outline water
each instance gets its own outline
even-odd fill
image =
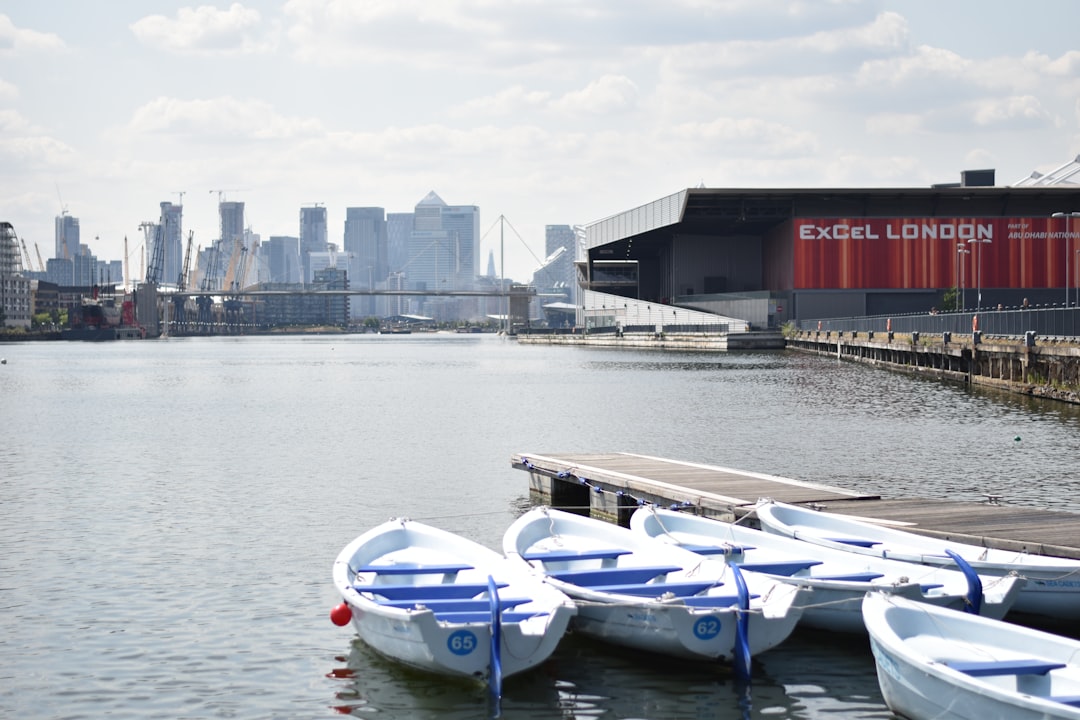
[[[323,718],[344,715],[390,718],[481,718],[494,712],[483,690],[414,672],[381,659],[327,619],[338,599],[330,582],[330,565],[341,547],[362,531],[392,516],[408,515],[498,547],[503,530],[528,503],[526,474],[510,467],[511,454],[628,451],[823,482],[866,492],[982,501],[985,493],[1002,494],[1005,502],[1080,511],[1080,413],[1075,407],[979,391],[817,357],[784,353],[684,354],[525,346],[491,335],[378,336],[183,339],[109,344],[35,343],[0,345],[0,419],[0,716],[26,718]],[[886,718],[866,642],[798,631],[786,644],[757,658],[753,687],[740,690],[724,668],[638,656],[570,636],[544,668],[506,681],[502,718]]]

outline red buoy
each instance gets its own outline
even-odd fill
[[[338,626],[344,626],[350,624],[352,617],[352,613],[348,604],[343,602],[333,608],[330,612],[330,618],[333,623]]]

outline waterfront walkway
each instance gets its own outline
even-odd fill
[[[531,498],[556,507],[588,509],[592,515],[625,524],[640,500],[665,506],[680,504],[692,505],[704,514],[728,521],[743,520],[761,498],[813,506],[831,512],[883,521],[917,533],[991,547],[1080,559],[1080,514],[1007,504],[1007,499],[991,495],[984,503],[966,503],[920,498],[885,498],[792,479],[707,465],[626,453],[563,454],[519,454],[512,456],[512,467],[529,472]]]

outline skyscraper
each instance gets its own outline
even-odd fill
[[[346,209],[343,244],[348,264],[349,283],[351,288],[372,290],[384,285],[388,274],[387,251],[387,226],[384,209],[380,207],[351,207]],[[350,305],[350,310],[354,318],[374,315],[376,306],[374,296],[354,296]]]
[[[79,219],[69,215],[65,212],[55,218],[55,258],[72,260],[79,253],[80,239]]]
[[[456,253],[455,262],[455,290],[469,290],[475,288],[476,278],[480,275],[479,224],[479,208],[475,206],[451,206],[443,209],[443,227]]]
[[[282,236],[271,236],[262,249],[263,255],[266,259],[269,270],[269,283],[294,284],[302,283],[302,267],[299,249],[299,241],[298,237]]]
[[[411,288],[444,291],[473,289],[479,270],[479,209],[475,206],[448,206],[433,190],[415,206],[413,228],[409,241],[409,249],[405,272]]]
[[[389,271],[387,256],[387,226],[384,209],[380,207],[351,207],[346,209],[343,245],[345,252],[352,258],[349,269],[350,287],[372,289],[386,280]]]
[[[161,202],[161,224],[160,237],[164,240],[163,255],[163,263],[161,281],[166,284],[178,283],[182,271],[183,253],[182,224],[182,216],[183,206],[169,202]]]
[[[313,283],[312,267],[310,261],[310,254],[314,252],[328,252],[327,213],[326,208],[318,204],[308,207],[302,207],[300,211],[300,225],[299,232],[300,250],[304,271],[304,283]]]
[[[220,238],[226,248],[226,252],[231,252],[234,243],[238,240],[242,241],[244,233],[244,202],[223,201],[219,203],[220,226],[221,234]]]
[[[389,272],[404,275],[409,256],[409,242],[414,224],[414,213],[387,213],[387,259]],[[399,277],[398,282],[404,282],[403,278]]]

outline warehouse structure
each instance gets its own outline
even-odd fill
[[[577,263],[582,293],[577,321],[583,327],[651,324],[658,312],[702,311],[728,319],[741,318],[754,327],[779,327],[789,320],[936,311],[950,293],[964,309],[1055,303],[1075,304],[1080,296],[1080,186],[1070,181],[1080,174],[1080,156],[1049,175],[1035,174],[1011,186],[995,186],[993,170],[964,171],[959,182],[920,188],[860,189],[687,189],[587,226],[586,257]]]

